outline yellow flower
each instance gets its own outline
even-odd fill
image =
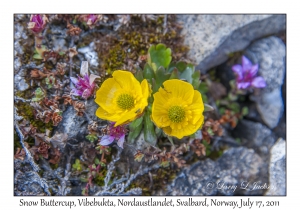
[[[96,112],[96,116],[102,119],[111,121],[116,122],[115,126],[121,125],[130,122],[134,120],[142,113],[144,109],[148,104],[148,99],[150,90],[146,78],[140,83],[136,79],[131,72],[119,70],[113,72],[113,78],[110,78],[104,81],[100,88],[96,93],[96,97],[95,102],[100,106]]]
[[[163,87],[159,88],[159,91],[154,94],[154,100],[152,108],[152,119],[157,126],[163,129],[166,134],[170,136],[174,136],[180,139],[184,137],[192,134],[196,132],[202,125],[204,121],[203,110],[204,112],[204,106],[200,92],[194,90],[192,84],[176,79],[171,79],[173,80],[168,80],[163,83]]]

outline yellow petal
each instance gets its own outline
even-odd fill
[[[109,113],[101,107],[99,107],[96,111],[96,116],[102,119],[107,120],[114,122],[119,118],[118,114],[113,114]]]
[[[187,108],[191,111],[192,111],[192,117],[193,115],[192,123],[195,124],[200,118],[201,117],[204,110],[204,106],[200,92],[195,90],[194,92],[194,96],[192,104]]]
[[[172,130],[169,126],[161,128],[163,129],[164,133],[170,136],[171,136]]]
[[[148,83],[146,79],[145,79],[141,82],[141,86],[143,97],[147,99],[148,99],[150,92],[150,88]]]
[[[176,79],[171,79],[173,80],[168,80],[163,83],[164,88],[166,92],[171,94],[173,98],[174,97],[180,99],[182,99],[182,101],[188,104],[191,104],[193,100],[194,95],[194,91],[193,86],[189,83]]]
[[[105,110],[110,113],[114,113],[116,108],[117,108],[115,102],[114,104],[114,99],[116,95],[116,93],[120,90],[122,90],[120,86],[113,78],[108,78],[110,79],[105,80],[98,91],[96,93],[96,97],[95,102]]]
[[[119,85],[123,90],[132,92],[139,96],[142,96],[142,92],[141,85],[138,81],[133,75],[132,73],[128,71],[117,70],[112,74],[113,78]]]
[[[114,125],[115,127],[126,123],[129,122],[133,121],[137,116],[137,114],[136,114],[134,109],[131,109],[133,110],[123,113],[123,115],[119,116],[119,117],[116,121],[115,125]]]

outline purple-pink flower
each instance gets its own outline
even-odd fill
[[[232,65],[232,70],[236,73],[237,79],[236,77],[237,88],[240,89],[246,89],[250,87],[260,88],[264,88],[266,85],[266,83],[262,76],[256,76],[258,71],[258,64],[252,65],[251,61],[246,57],[244,56],[242,56],[242,65],[237,64],[233,66]]]
[[[29,24],[28,22],[28,27],[31,31],[35,33],[39,33],[43,31],[45,27],[45,26],[48,21],[47,17],[44,15],[36,14],[38,15],[31,15],[30,20]]]
[[[118,126],[114,127],[115,122],[112,122],[109,126],[108,130],[108,134],[103,136],[100,141],[99,144],[103,146],[106,146],[112,143],[116,140],[119,147],[123,148],[124,141],[125,139],[125,135],[127,131],[124,125],[122,126]]]
[[[71,95],[78,96],[79,96],[85,99],[89,98],[94,92],[95,86],[94,80],[97,78],[101,78],[98,76],[93,74],[89,75],[88,70],[88,63],[87,61],[83,61],[81,65],[80,76],[77,77],[79,78],[71,77],[70,78],[72,82],[75,86],[71,91]]]
[[[86,15],[81,15],[79,16],[79,20],[80,20],[84,22],[91,28],[93,28],[99,19],[103,18],[102,15],[90,14],[84,14]]]

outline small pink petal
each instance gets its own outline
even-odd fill
[[[114,138],[113,137],[108,135],[104,135],[101,139],[100,144],[104,146],[106,146],[110,144],[114,141]]]
[[[251,77],[253,77],[257,74],[258,70],[258,64],[256,64],[252,66],[249,72]]]
[[[243,56],[242,56],[242,66],[244,71],[250,69],[252,67],[252,63],[247,57]]]
[[[258,88],[262,88],[266,87],[266,83],[264,79],[262,79],[264,78],[260,76],[255,78],[254,78],[251,84],[252,86]]]
[[[91,90],[89,89],[85,89],[82,94],[82,98],[86,99],[91,96]]]
[[[249,82],[240,82],[238,83],[237,84],[237,88],[240,89],[245,89],[249,87],[250,87],[251,83]]]
[[[119,139],[117,143],[118,146],[123,149],[124,139],[125,141],[125,135],[122,135]]]
[[[232,70],[237,74],[239,80],[241,80],[243,77],[243,70],[241,65],[237,64],[237,65],[232,66]]]
[[[78,80],[78,79],[74,77],[70,77],[71,80],[73,84],[77,85],[79,81]]]
[[[74,88],[74,89],[71,90],[70,94],[76,96],[81,96],[81,91],[78,90]]]

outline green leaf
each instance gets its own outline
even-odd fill
[[[243,107],[242,110],[242,115],[245,116],[249,113],[249,111],[248,107]]]
[[[137,138],[141,131],[143,126],[143,117],[141,117],[135,120],[129,125],[129,129],[130,131],[128,137],[128,143],[132,144],[136,138]]]
[[[36,59],[40,60],[44,58],[39,54],[37,53],[33,55],[33,58]]]
[[[179,74],[177,68],[175,68],[172,72],[170,78],[168,79],[179,79]]]
[[[97,166],[98,165],[100,164],[100,160],[97,158],[95,158],[94,162]]]
[[[81,171],[82,169],[82,167],[79,159],[76,159],[74,165],[73,163],[72,168],[78,171]]]
[[[143,121],[143,117],[140,117],[138,118],[131,123],[130,123],[129,127],[130,131],[133,131],[134,130],[141,125]]]
[[[192,84],[195,90],[196,88],[196,91],[199,87],[201,83],[200,76],[200,71],[195,71],[193,75],[192,76]]]
[[[172,59],[171,54],[171,49],[166,47],[164,44],[159,44],[157,45],[153,45],[149,48],[148,53],[148,62],[150,66],[154,67],[154,71],[160,67],[161,66],[165,67],[166,69],[169,65]]]
[[[156,78],[155,78],[157,90],[153,92],[155,93],[158,89],[158,88],[162,86],[163,82],[164,82],[169,79],[171,75],[170,73],[166,73],[165,69],[163,68],[165,67],[160,67],[156,72]]]
[[[207,104],[204,104],[204,112],[210,111],[214,111],[214,108],[211,106]]]
[[[86,139],[90,141],[90,142],[94,142],[94,141],[98,140],[98,139],[97,135],[93,134],[90,134],[86,136]]]
[[[59,54],[61,56],[65,55],[65,52],[61,51],[57,54]]]
[[[153,70],[147,62],[144,67],[143,74],[143,78],[148,79],[146,80],[151,81],[153,77],[154,78],[155,78],[155,74]]]
[[[144,78],[143,76],[143,72],[140,68],[140,70],[138,69],[135,74],[135,78],[140,82],[142,82]]]
[[[192,76],[194,73],[194,66],[192,64],[188,64],[186,69],[181,73],[180,78],[180,79],[184,79],[191,84],[192,84],[192,80],[193,80]]]
[[[235,103],[230,103],[228,107],[228,108],[232,110],[235,114],[240,112],[240,107],[238,103],[234,102]]]
[[[203,94],[208,92],[208,87],[206,83],[202,82],[199,86],[198,91],[199,89],[199,93],[200,92]]]
[[[151,114],[149,110],[147,109],[146,109],[144,117],[144,137],[145,141],[149,143],[154,146],[156,145],[157,139],[154,128],[154,125],[152,121],[151,120],[150,116]]]
[[[214,136],[214,133],[212,129],[210,128],[208,128],[207,133],[208,131],[209,135]]]
[[[187,68],[187,64],[185,62],[181,61],[180,61],[176,63],[176,66],[179,71],[182,72]]]
[[[40,87],[36,89],[34,94],[35,96],[33,99],[32,97],[32,101],[37,102],[41,100],[45,97],[45,95],[42,89]]]
[[[155,127],[155,132],[157,137],[159,138],[160,137],[162,133],[162,129],[158,127]]]
[[[172,145],[173,147],[174,145],[173,138],[172,137],[167,135],[168,140],[169,140]]]

